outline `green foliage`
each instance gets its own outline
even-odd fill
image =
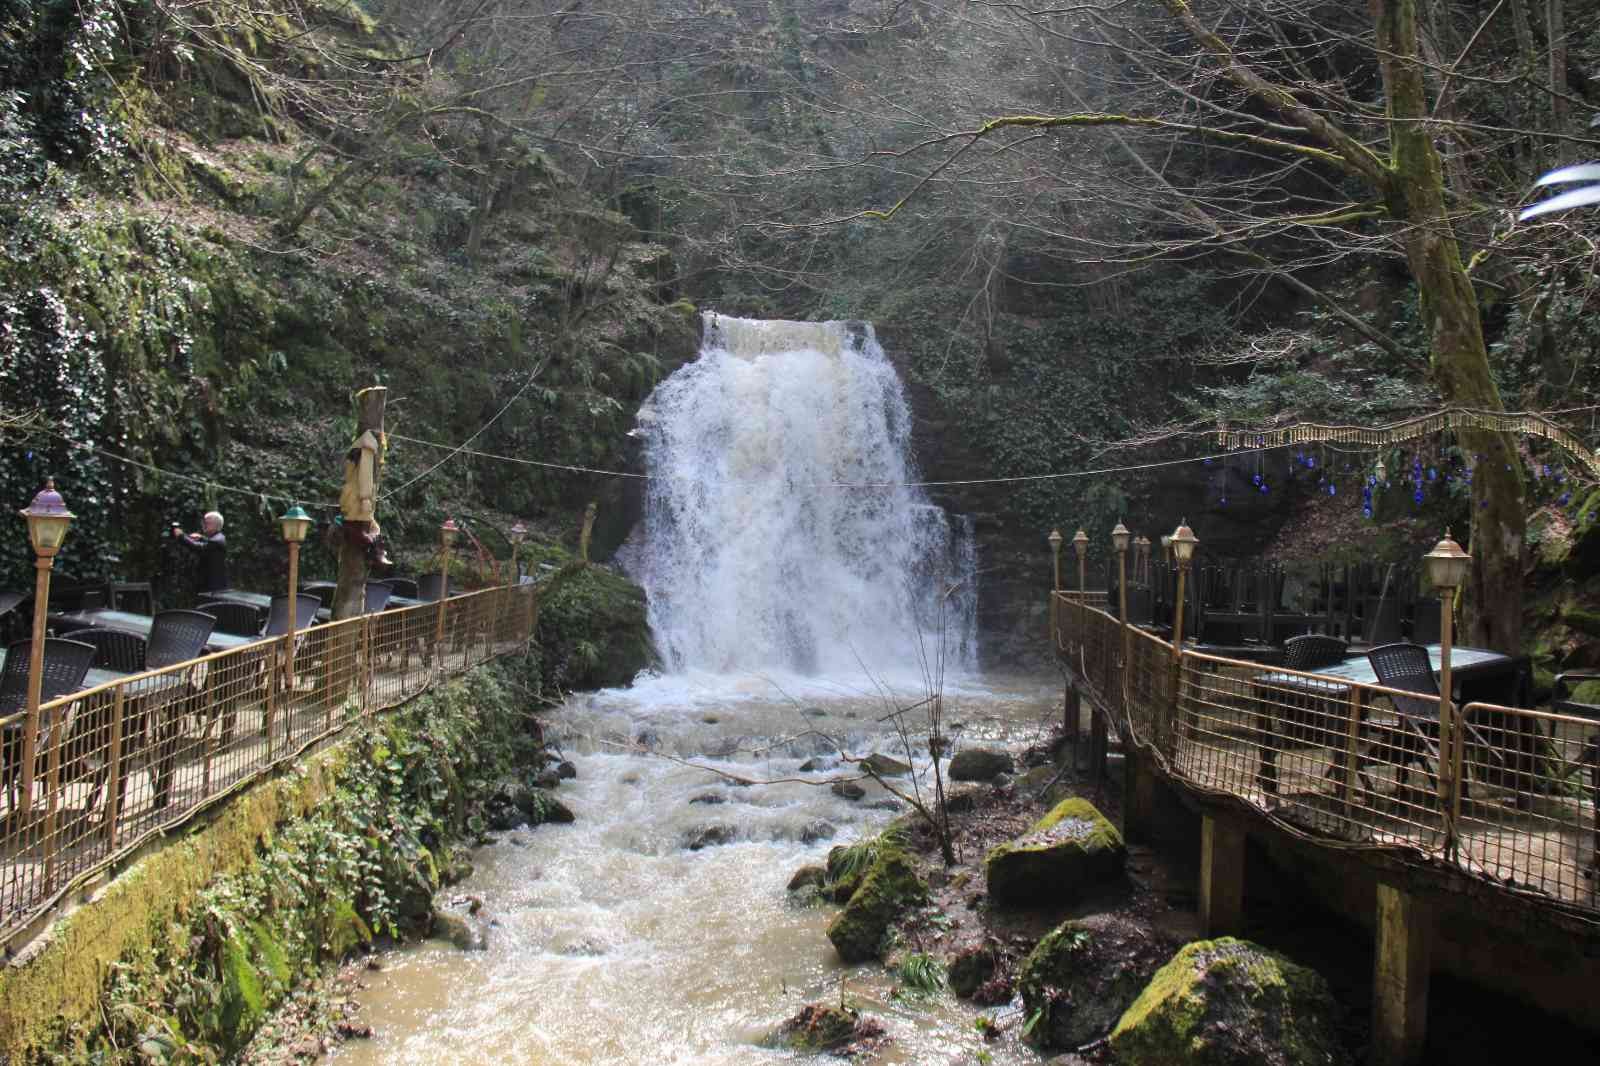
[[[929,997],[938,995],[945,988],[946,972],[944,963],[936,957],[923,953],[913,953],[903,958],[895,969],[895,975],[903,993],[915,997]]]

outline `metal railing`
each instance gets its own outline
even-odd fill
[[[299,630],[292,649],[286,636],[273,637],[146,673],[125,676],[41,705],[32,796],[23,796],[22,743],[26,711],[1,718],[4,822],[0,822],[0,944],[9,943],[69,892],[152,836],[324,743],[353,722],[403,703],[442,679],[524,646],[537,628],[538,586],[520,583],[456,596],[444,601],[378,613]]]
[[[1583,718],[1479,702],[1451,706],[1441,722],[1434,696],[1174,648],[1170,642],[1120,623],[1115,616],[1061,593],[1056,604],[1055,642],[1096,705],[1114,722],[1124,744],[1150,754],[1159,771],[1196,793],[1232,797],[1289,831],[1344,848],[1401,850],[1416,859],[1571,911],[1600,912],[1596,873],[1600,793],[1599,724]]]

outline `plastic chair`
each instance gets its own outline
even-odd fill
[[[175,609],[161,612],[154,616],[147,649],[147,669],[155,669],[175,665],[197,658],[201,655],[218,621],[212,615],[196,610]]]
[[[286,594],[272,597],[267,624],[262,634],[269,637],[284,635],[289,631],[288,623],[289,617],[288,610],[289,598]],[[309,628],[315,623],[317,613],[321,608],[322,602],[319,596],[301,593],[296,596],[296,630],[304,630]]]
[[[1405,642],[1398,642],[1372,648],[1367,654],[1379,683],[1383,686],[1418,693],[1418,698],[1395,695],[1390,696],[1400,723],[1400,741],[1394,746],[1399,752],[1397,783],[1403,786],[1408,778],[1410,762],[1415,762],[1427,774],[1426,759],[1438,760],[1440,693],[1426,646]],[[1471,723],[1464,723],[1464,733],[1492,757],[1503,764],[1493,747]],[[1437,775],[1429,773],[1430,786],[1437,789]],[[1461,782],[1461,797],[1467,797],[1466,781]]]
[[[92,809],[97,802],[107,768],[112,729],[111,714],[114,705],[110,700],[94,701],[77,715],[65,744],[62,768],[65,780],[77,780],[92,773],[95,782],[85,809]],[[96,649],[91,667],[131,674],[146,670],[147,639],[143,636],[109,628],[90,628],[74,632],[72,640],[90,645]],[[124,711],[123,751],[127,756],[137,755],[143,748],[143,700],[148,693],[129,690]]]
[[[40,698],[41,704],[80,690],[96,653],[94,645],[60,638],[47,638],[42,656]],[[27,705],[32,646],[31,639],[14,643],[8,647],[4,668],[0,672],[0,717],[24,710]],[[20,805],[20,786],[26,722],[15,722],[5,727],[0,738],[0,775],[8,791],[13,813]],[[43,771],[57,722],[55,714],[41,718],[35,750],[35,777]]]
[[[1301,678],[1268,675],[1251,686],[1255,699],[1271,708],[1256,714],[1259,754],[1256,784],[1267,794],[1278,793],[1277,757],[1280,750],[1340,747],[1348,717],[1347,686]],[[1284,668],[1307,673],[1342,662],[1348,655],[1348,646],[1342,638],[1323,634],[1305,634],[1285,640]]]
[[[417,598],[428,602],[438,601],[441,597],[441,591],[445,586],[444,576],[437,573],[421,575],[417,580]]]
[[[91,667],[126,673],[138,673],[146,670],[147,647],[148,643],[146,637],[116,629],[90,627],[73,632],[71,640],[91,645],[96,651]]]
[[[260,636],[262,629],[262,611],[253,605],[231,601],[215,601],[197,605],[196,610],[213,616],[216,620],[216,632],[249,637]]]

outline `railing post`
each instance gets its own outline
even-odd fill
[[[1344,789],[1343,806],[1346,819],[1352,818],[1353,798],[1359,774],[1359,742],[1361,719],[1364,703],[1364,690],[1358,686],[1352,686],[1349,697],[1346,745],[1344,753]]]
[[[378,615],[374,614],[364,614],[361,621],[360,644],[358,651],[358,704],[360,712],[363,716],[367,715],[370,707],[371,629]]]
[[[108,852],[116,852],[117,823],[121,807],[122,774],[123,722],[126,698],[124,685],[118,684],[115,690],[112,711],[108,773],[109,789],[106,800],[106,811],[103,830],[106,836]]]
[[[63,721],[53,726],[48,763],[46,786],[47,794],[45,827],[41,843],[45,853],[45,883],[47,891],[54,888],[60,843],[55,840],[59,803],[61,750],[65,737],[67,722]],[[57,716],[65,720],[67,707],[61,707]]]

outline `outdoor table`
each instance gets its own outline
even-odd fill
[[[153,627],[153,616],[102,608],[92,608],[81,610],[52,613],[48,618],[52,625],[71,624],[116,629],[148,638]],[[223,651],[253,643],[264,638],[213,632],[208,639],[204,651],[209,652]]]
[[[1288,725],[1287,735],[1313,733],[1325,738],[1349,729],[1349,699],[1352,686],[1380,684],[1368,658],[1364,654],[1315,670],[1316,678],[1281,672],[1260,673],[1251,679],[1252,698],[1257,704],[1270,703],[1298,710],[1301,722],[1278,723],[1265,714],[1257,714],[1261,758],[1258,781],[1265,791],[1274,793],[1276,748],[1271,742],[1281,734],[1280,725]],[[1460,646],[1451,649],[1453,702],[1459,705],[1474,702],[1487,702],[1510,706],[1524,706],[1530,682],[1528,656],[1511,656],[1485,649]],[[1520,717],[1512,727],[1501,714],[1488,713],[1475,718],[1477,724],[1514,739],[1517,755],[1511,768],[1512,786],[1520,795],[1531,787],[1538,741],[1532,720]],[[1427,645],[1436,679],[1441,666],[1441,644]],[[1436,708],[1438,700],[1419,695],[1420,700]],[[1312,724],[1305,719],[1324,719],[1324,724]]]
[[[206,594],[210,599],[229,601],[248,605],[270,612],[273,596],[267,594],[231,589],[227,589]],[[319,597],[323,602],[315,617],[316,622],[327,622],[331,620],[332,614],[327,597]]]

